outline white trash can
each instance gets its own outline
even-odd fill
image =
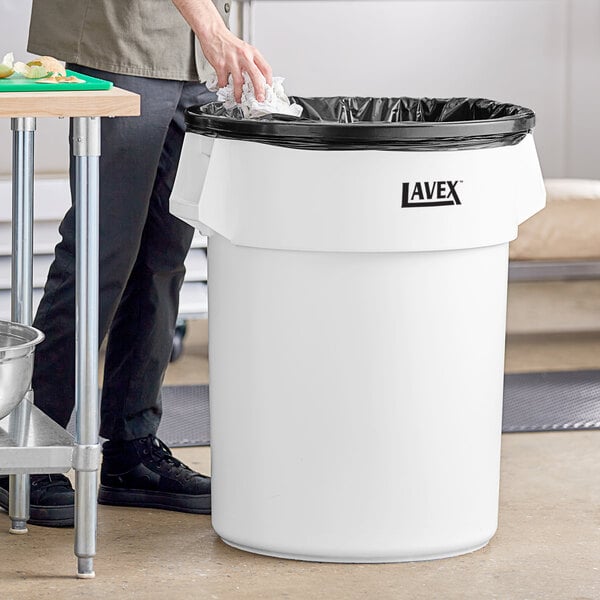
[[[508,243],[516,237],[518,225],[545,206],[545,191],[532,135],[534,116],[531,110],[482,100],[348,99],[296,99],[311,119],[288,122],[277,120],[241,121],[221,116],[214,105],[188,110],[188,127],[170,210],[209,236],[209,340],[213,527],[227,544],[252,552],[295,559],[343,562],[391,562],[441,558],[474,551],[488,543],[497,529],[508,255]]]

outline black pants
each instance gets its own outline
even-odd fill
[[[185,270],[183,264],[192,240],[193,228],[169,213],[169,197],[174,181],[185,130],[183,111],[187,106],[213,101],[215,97],[203,84],[118,75],[69,64],[71,69],[113,81],[114,85],[141,94],[142,117],[104,118],[101,125],[100,194],[100,229],[99,340],[108,335],[102,394],[100,435],[111,440],[135,439],[156,432],[161,416],[160,388],[170,356],[181,288]],[[33,324],[45,333],[46,339],[36,350],[33,383],[35,404],[62,426],[68,424],[75,402],[75,217],[73,206],[60,224],[61,242],[57,245],[43,296]],[[71,157],[71,190],[74,198],[74,163]]]

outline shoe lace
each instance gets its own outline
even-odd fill
[[[71,489],[71,484],[67,477],[61,474],[50,474],[46,475],[31,475],[31,485],[34,487],[44,487],[45,489],[64,488],[66,487]]]
[[[167,445],[154,435],[150,434],[145,439],[145,445],[149,450],[151,457],[159,462],[166,463],[171,470],[182,475],[187,479],[196,475],[195,472],[181,461],[172,455],[172,452]]]

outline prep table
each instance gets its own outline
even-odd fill
[[[13,204],[12,225],[12,255],[11,320],[27,325],[32,325],[32,293],[34,137],[37,117],[72,118],[72,148],[75,159],[77,236],[76,341],[76,440],[33,405],[33,391],[29,391],[22,402],[11,414],[0,421],[0,474],[11,474],[10,507],[11,533],[26,533],[29,514],[29,473],[60,473],[75,469],[75,553],[78,559],[78,578],[94,577],[93,560],[96,552],[97,494],[97,478],[100,459],[98,401],[98,215],[100,137],[100,117],[136,116],[140,114],[140,100],[137,94],[114,88],[103,91],[64,91],[4,92],[0,94],[0,117],[10,118],[13,138],[12,193]]]

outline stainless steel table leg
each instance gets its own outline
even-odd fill
[[[34,138],[37,120],[30,118],[11,118],[11,128],[13,132],[12,196],[13,200],[12,229],[12,252],[11,317],[13,321],[28,325],[32,324],[33,248],[33,218]],[[10,532],[16,534],[26,533],[29,516],[29,474],[10,475],[9,512],[11,523]],[[27,409],[26,402],[31,401],[32,395],[31,390],[16,409],[18,422]]]
[[[76,320],[76,443],[74,454],[74,465],[76,472],[75,522],[75,553],[78,558],[78,577],[85,578],[94,577],[93,558],[96,553],[97,495],[99,456],[98,434],[99,426],[98,401],[98,273],[99,181],[100,133],[100,118],[78,117],[73,119],[73,153],[75,157],[76,181],[76,255],[77,259]]]

